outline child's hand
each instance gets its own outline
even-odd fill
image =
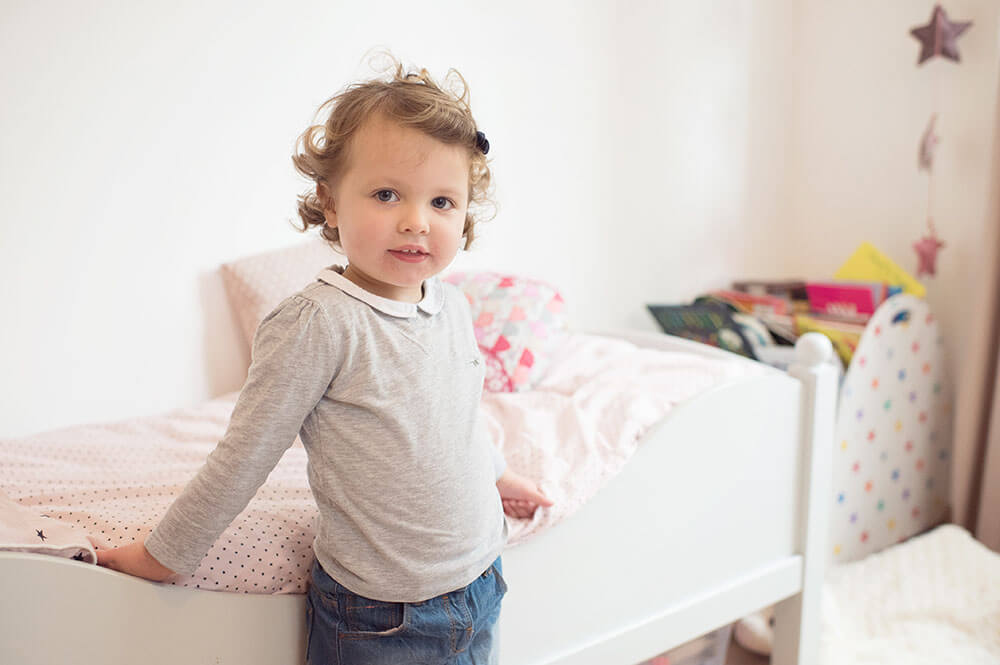
[[[512,471],[508,466],[496,484],[502,500],[504,511],[508,516],[523,518],[530,518],[539,506],[552,506],[554,502],[544,494],[538,485],[526,478]]]
[[[98,565],[135,576],[154,581],[161,582],[175,573],[161,564],[147,551],[142,541],[135,541],[128,545],[107,550],[97,550]]]

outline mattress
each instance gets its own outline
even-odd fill
[[[509,518],[511,548],[547,530],[574,513],[625,465],[649,428],[664,418],[676,405],[718,385],[740,377],[774,370],[738,357],[724,359],[637,347],[623,340],[574,332],[534,390],[511,393],[484,393],[481,410],[494,444],[501,449],[511,468],[537,481],[555,505],[537,510],[531,519]],[[111,423],[82,424],[14,439],[0,440],[1,488],[19,508],[71,526],[85,546],[107,549],[145,538],[223,436],[239,392],[233,392],[197,405]],[[312,559],[317,512],[307,480],[305,451],[298,437],[244,510],[221,535],[193,575],[174,575],[165,583],[208,590],[262,594],[305,593]],[[8,542],[6,549],[25,549]]]

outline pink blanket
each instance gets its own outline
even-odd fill
[[[485,393],[482,406],[491,434],[513,469],[537,480],[556,505],[537,511],[531,520],[510,518],[510,547],[525,541],[572,514],[624,466],[648,428],[664,417],[675,404],[730,379],[767,370],[742,360],[722,361],[688,354],[641,349],[625,341],[574,333],[536,390],[517,393]],[[112,423],[79,425],[16,439],[0,440],[0,458],[3,462],[2,487],[18,504],[72,525],[100,548],[119,546],[145,537],[222,438],[238,394],[234,392],[190,408]],[[306,479],[306,452],[297,438],[247,507],[214,544],[193,576],[174,575],[167,583],[212,590],[251,593],[305,593],[310,566],[317,511]]]

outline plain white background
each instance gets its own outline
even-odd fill
[[[962,344],[963,293],[974,287],[979,243],[994,175],[990,161],[997,88],[999,7],[991,0],[954,0],[946,7],[952,19],[976,22],[959,41],[962,64],[938,59],[917,68],[919,45],[907,32],[929,19],[934,2],[898,0],[880,3],[711,0],[696,2],[310,2],[35,2],[4,0],[0,13],[0,280],[5,305],[0,334],[0,436],[15,436],[66,425],[136,416],[192,404],[242,386],[246,354],[216,271],[222,262],[304,240],[289,224],[306,183],[295,174],[290,159],[297,135],[308,126],[318,105],[348,83],[372,75],[365,56],[379,46],[441,78],[453,66],[469,80],[476,119],[490,139],[499,213],[455,267],[485,267],[544,278],[562,289],[573,328],[656,328],[644,304],[682,301],[738,278],[828,278],[859,242],[870,240],[912,272],[917,268],[911,245],[926,228],[927,175],[916,170],[917,144],[931,112],[938,111],[939,148],[934,178],[935,223],[947,243],[927,290],[953,350]]]

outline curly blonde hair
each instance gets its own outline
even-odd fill
[[[314,122],[327,112],[325,121],[310,126],[298,137],[292,161],[297,171],[314,182],[314,186],[298,197],[298,212],[304,227],[292,226],[304,233],[312,226],[320,226],[322,235],[337,251],[341,251],[338,229],[326,225],[320,186],[331,189],[346,169],[351,139],[365,122],[380,115],[403,126],[416,129],[446,144],[466,146],[470,157],[469,202],[462,235],[465,239],[464,249],[468,250],[475,237],[475,225],[495,216],[496,204],[492,199],[491,172],[486,156],[477,146],[477,127],[470,110],[468,84],[458,71],[449,69],[445,82],[454,74],[462,86],[460,92],[441,88],[424,69],[409,72],[390,54],[385,54],[393,67],[389,81],[377,78],[351,85],[323,103],[317,111]]]

